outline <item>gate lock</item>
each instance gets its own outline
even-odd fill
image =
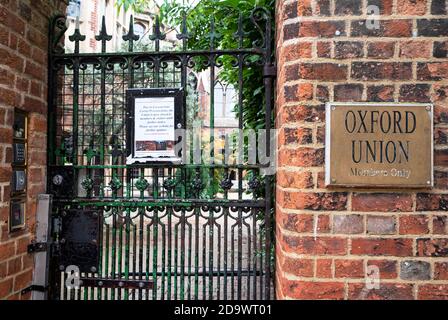
[[[29,244],[27,248],[27,251],[29,254],[38,252],[42,252],[47,251],[48,247],[48,243],[44,242],[34,242],[30,244]]]

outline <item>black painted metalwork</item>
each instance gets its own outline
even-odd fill
[[[79,209],[63,210],[61,216],[62,223],[59,242],[59,254],[58,261],[60,270],[64,270],[68,266],[74,265],[78,267],[81,272],[96,272],[99,264],[99,240],[101,213],[97,210]]]
[[[165,49],[167,36],[157,16],[152,34],[148,39],[152,46],[151,50],[135,51],[139,37],[134,34],[133,19],[123,40],[128,44],[128,52],[110,52],[108,46],[112,36],[107,33],[105,17],[97,40],[100,44],[101,52],[80,52],[80,45],[86,38],[77,28],[67,40],[74,43],[74,52],[65,52],[62,40],[67,30],[64,16],[56,16],[51,23],[49,67],[49,131],[48,140],[49,191],[54,194],[54,217],[63,222],[54,231],[53,269],[51,276],[50,296],[54,299],[114,300],[131,299],[273,299],[272,234],[271,230],[272,208],[271,176],[264,176],[261,171],[266,165],[248,163],[244,157],[242,163],[220,163],[221,152],[219,148],[222,132],[217,134],[215,106],[217,99],[214,87],[220,80],[220,68],[231,67],[238,71],[239,78],[235,87],[238,130],[243,128],[244,81],[243,74],[249,67],[262,70],[264,77],[266,118],[265,129],[270,137],[275,70],[272,55],[271,18],[266,10],[258,8],[249,17],[255,30],[259,30],[261,42],[247,46],[242,15],[238,21],[235,48],[217,48],[216,43],[220,36],[218,24],[211,18],[208,51],[187,48],[192,32],[187,27],[187,16],[183,17],[176,47]],[[182,163],[149,162],[126,164],[132,147],[131,130],[133,123],[129,110],[129,94],[141,92],[163,92],[173,88],[182,94],[177,99],[179,122],[187,131]],[[81,288],[74,290],[65,288],[65,268],[70,265],[78,266],[81,272]],[[211,158],[209,162],[185,161],[195,157],[192,148],[196,142],[201,150],[209,149]],[[209,70],[201,85],[209,86],[208,99],[205,103],[199,96],[199,78],[194,75],[199,70]],[[199,128],[208,134],[205,139],[196,141],[187,133]],[[202,100],[207,106],[206,110],[198,110]],[[266,139],[266,151],[270,150],[270,140]]]

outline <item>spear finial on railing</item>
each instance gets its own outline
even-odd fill
[[[159,16],[156,16],[155,24],[153,29],[153,33],[150,37],[150,40],[155,41],[155,47],[156,51],[159,51],[160,47],[160,41],[166,39],[166,35],[161,32],[161,28],[160,23]]]
[[[240,13],[238,23],[238,29],[234,36],[239,39],[238,40],[239,47],[240,49],[243,48],[244,44],[244,39],[247,35],[248,37],[248,33],[244,31],[243,19],[243,15],[244,14]]]
[[[210,18],[210,32],[208,36],[207,36],[210,40],[210,48],[211,50],[215,49],[215,40],[220,38],[221,36],[221,34],[217,33],[215,27],[215,22],[213,14]]]
[[[86,38],[86,36],[81,34],[79,26],[79,16],[77,16],[76,21],[76,26],[73,35],[69,36],[69,39],[70,41],[75,43],[75,48],[74,53],[77,54],[79,53],[79,42],[84,41]]]
[[[134,46],[134,41],[140,40],[139,39],[140,37],[134,33],[134,18],[132,14],[130,18],[129,30],[127,34],[122,37],[124,41],[129,41],[129,52],[133,52]]]
[[[182,13],[182,14],[181,33],[176,36],[178,40],[182,40],[183,47],[183,51],[187,49],[187,42],[191,37],[191,36],[188,31],[187,24],[187,16],[185,12]]]
[[[103,16],[102,19],[102,26],[99,35],[98,34],[95,38],[97,41],[101,41],[102,45],[102,52],[105,53],[106,51],[106,43],[112,39],[112,36],[107,34],[107,32],[105,16]]]

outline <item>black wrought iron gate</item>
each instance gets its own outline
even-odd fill
[[[112,300],[117,299],[269,299],[273,297],[272,272],[273,249],[271,230],[272,204],[271,177],[260,172],[267,164],[248,163],[246,156],[241,157],[243,162],[221,163],[217,161],[229,144],[223,137],[233,135],[216,128],[215,86],[224,81],[220,76],[220,68],[234,67],[239,77],[234,86],[237,130],[244,127],[244,71],[249,68],[263,72],[265,106],[260,106],[260,111],[266,114],[265,129],[269,137],[271,128],[274,70],[271,58],[271,18],[265,9],[256,9],[248,19],[263,41],[248,48],[243,25],[244,17],[240,17],[234,48],[214,48],[216,32],[211,18],[210,46],[209,50],[189,50],[187,43],[189,36],[185,17],[177,36],[178,48],[160,49],[165,36],[157,19],[147,48],[134,53],[139,36],[134,35],[132,18],[128,34],[122,37],[129,51],[117,53],[107,53],[108,36],[104,17],[101,32],[95,39],[102,45],[99,53],[80,53],[80,45],[85,39],[78,29],[68,38],[74,45],[74,53],[63,49],[62,42],[67,29],[65,17],[59,16],[52,21],[49,66],[48,190],[54,195],[53,208],[53,246],[50,296],[54,299]],[[181,91],[181,115],[177,129],[186,129],[186,136],[179,140],[188,140],[191,130],[202,126],[201,130],[209,132],[209,136],[198,143],[201,149],[209,149],[211,156],[210,163],[185,161],[186,155],[193,155],[193,142],[185,143],[181,161],[144,161],[129,163],[129,128],[135,119],[130,116],[128,100],[131,89],[150,88]],[[205,99],[200,90],[201,84],[209,87]],[[270,139],[265,139],[266,147],[270,151]],[[200,78],[198,69],[207,74]],[[81,278],[76,278],[77,269]]]

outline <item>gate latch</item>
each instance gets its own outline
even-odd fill
[[[34,242],[30,244],[29,244],[27,248],[27,251],[29,254],[38,252],[42,252],[47,251],[48,247],[48,243],[46,242]]]
[[[27,294],[27,293],[32,291],[45,292],[48,290],[48,287],[47,287],[40,285],[32,285],[22,290],[21,293],[23,295]]]

